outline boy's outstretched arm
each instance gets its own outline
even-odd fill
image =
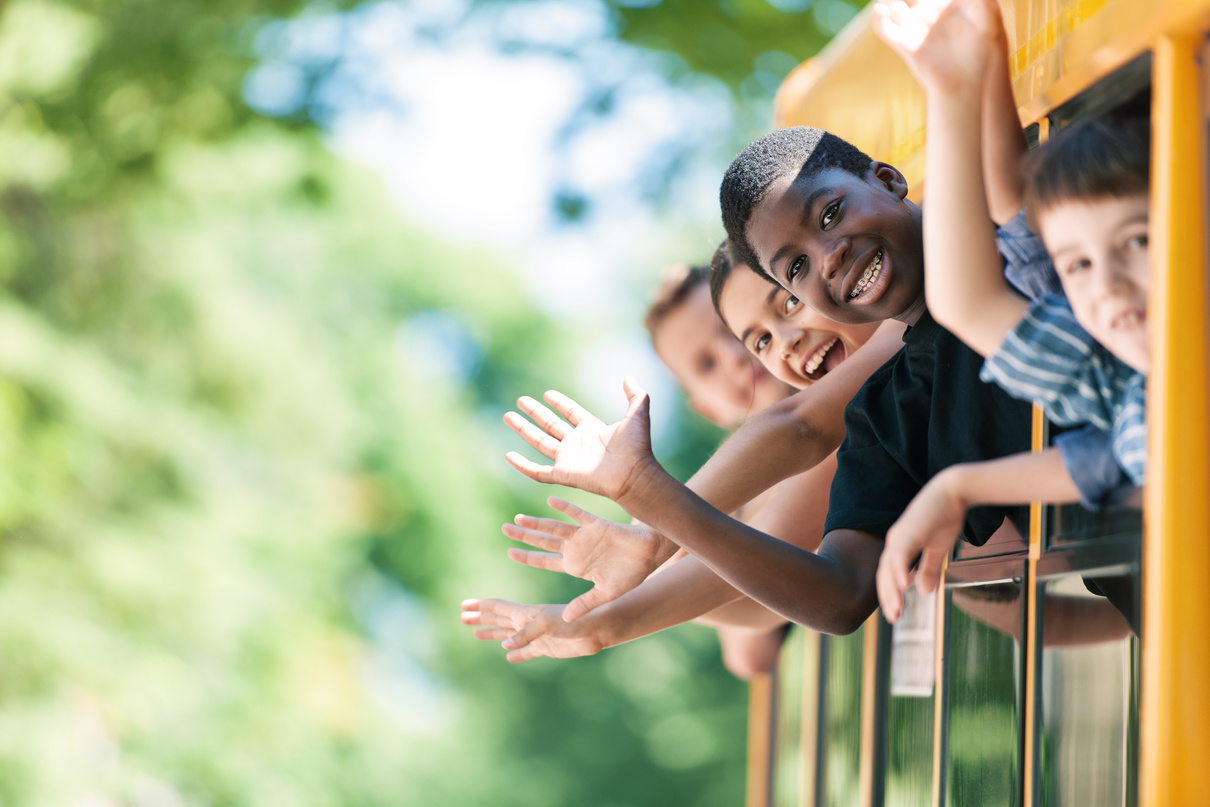
[[[985,71],[994,38],[994,12],[988,0],[919,0],[912,6],[897,0],[889,5],[875,6],[875,29],[879,36],[901,55],[926,92],[926,137],[925,151],[928,199],[924,216],[925,288],[927,301],[934,318],[982,355],[993,354],[1029,307],[1004,280],[983,182],[981,129]]]
[[[921,591],[930,592],[936,588],[944,561],[957,541],[968,509],[977,505],[1018,504],[1034,501],[1069,503],[1079,501],[1079,491],[1066,468],[1060,450],[1052,448],[1043,451],[1019,454],[987,461],[953,465],[939,473],[922,488],[902,515],[889,530],[877,571],[877,589],[884,616],[894,623],[903,609],[902,592],[914,582]]]

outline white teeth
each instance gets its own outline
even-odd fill
[[[822,344],[805,364],[804,367],[805,373],[809,375],[815,372],[821,364],[829,350],[835,345],[839,337],[834,338]]]
[[[850,299],[856,298],[866,290],[879,277],[881,269],[883,256],[881,250],[879,250],[871,263],[865,270],[863,274],[849,295]]]

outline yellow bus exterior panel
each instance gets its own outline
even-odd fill
[[[1206,171],[1198,55],[1202,36],[1191,32],[1157,41],[1153,73],[1152,241],[1153,277],[1149,308],[1154,364],[1148,379],[1149,453],[1144,554],[1142,737],[1140,751],[1141,804],[1147,807],[1205,804],[1210,796],[1210,464],[1210,346],[1206,251]]]
[[[1145,51],[1165,32],[1196,27],[1210,12],[1210,0],[1036,0],[1022,3],[1002,2],[1015,96],[1023,124],[1029,124]],[[816,57],[789,73],[774,102],[774,127],[808,125],[821,127],[856,144],[873,158],[893,164],[903,172],[917,202],[923,195],[924,94],[900,58],[878,40],[870,27],[868,8]]]

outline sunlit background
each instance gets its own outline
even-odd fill
[[[655,393],[657,453],[681,477],[691,472],[721,435],[686,413],[638,327],[650,291],[668,263],[705,261],[721,237],[715,196],[722,169],[744,142],[768,128],[772,94],[787,71],[815,51],[857,11],[844,0],[517,0],[303,3],[287,0],[10,0],[0,8],[0,759],[0,805],[192,805],[738,805],[742,800],[746,689],[722,671],[712,633],[689,626],[585,659],[511,665],[457,622],[458,601],[468,595],[562,603],[585,584],[510,563],[499,525],[517,511],[543,513],[546,491],[507,468],[501,455],[520,443],[499,421],[516,396],[558,386],[612,419],[622,412],[621,376],[634,373]]]

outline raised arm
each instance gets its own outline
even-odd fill
[[[1029,307],[1004,280],[983,181],[981,129],[985,76],[995,25],[990,0],[920,0],[912,7],[898,0],[875,8],[875,31],[902,56],[927,93],[925,151],[928,199],[924,216],[925,286],[927,303],[935,319],[984,356],[993,353]],[[1007,71],[999,79],[1007,81]]]
[[[1009,68],[1007,34],[995,0],[984,0],[989,4],[990,36],[988,55],[983,84],[982,116],[983,120],[983,175],[986,186],[987,202],[991,218],[1001,226],[1012,220],[1022,207],[1021,165],[1027,149],[1012,89]]]

